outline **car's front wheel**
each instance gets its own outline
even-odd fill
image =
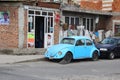
[[[64,57],[59,63],[63,64],[67,64],[70,63],[73,57],[71,53],[69,52],[67,53],[66,54]]]
[[[97,61],[99,58],[98,52],[96,50],[92,55],[92,61]]]
[[[111,52],[108,56],[109,60],[110,58],[111,60],[115,58],[115,56],[113,52]]]

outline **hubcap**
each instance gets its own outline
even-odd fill
[[[72,58],[72,57],[70,53],[68,53],[65,59],[67,62],[70,62]]]
[[[115,58],[114,57],[114,54],[112,52],[110,55],[111,59]]]

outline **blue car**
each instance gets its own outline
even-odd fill
[[[100,56],[99,51],[95,46],[93,41],[90,39],[84,36],[70,36],[72,37],[67,37],[62,39],[60,43],[52,46],[48,48],[46,52],[45,53],[45,58],[52,59],[59,59],[60,61],[60,63],[70,63],[72,59],[81,59],[90,58],[94,61],[98,60],[99,56]]]

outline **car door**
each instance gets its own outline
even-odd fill
[[[89,59],[93,46],[94,48],[93,43],[91,40],[87,39],[86,40],[86,47],[85,51],[86,51],[85,57],[88,57]]]
[[[77,40],[75,46],[75,52],[74,50],[75,54],[74,58],[75,56],[75,59],[84,58],[86,54],[86,53],[85,49],[86,51],[85,40],[83,39],[79,39],[81,40]]]

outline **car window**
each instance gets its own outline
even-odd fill
[[[88,46],[92,45],[92,41],[87,39],[86,42],[87,47]]]
[[[74,45],[75,41],[75,39],[71,38],[63,38],[60,43],[63,44],[70,44]]]
[[[120,40],[118,40],[118,44],[120,44]]]
[[[77,40],[76,45],[77,46],[83,46],[85,43],[85,41],[81,39],[82,40]]]
[[[107,38],[105,39],[100,43],[105,44],[116,44],[116,40],[112,38]]]

